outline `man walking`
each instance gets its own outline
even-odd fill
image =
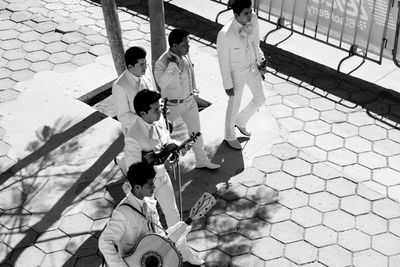
[[[235,0],[232,5],[234,17],[222,28],[218,34],[217,41],[217,51],[219,64],[225,91],[229,98],[226,112],[225,125],[225,140],[232,149],[242,150],[242,146],[235,136],[235,127],[244,135],[250,137],[251,133],[246,129],[246,125],[249,120],[266,100],[263,90],[261,73],[258,68],[264,59],[264,55],[260,48],[259,30],[258,19],[251,9],[252,4],[251,0]],[[244,87],[247,84],[252,93],[253,97],[246,107],[239,113],[240,106]]]
[[[193,65],[188,55],[189,49],[189,40],[187,31],[180,29],[173,29],[168,38],[169,48],[157,61],[155,65],[154,75],[157,83],[161,89],[161,94],[163,98],[167,98],[167,104],[170,111],[167,118],[172,122],[181,116],[187,127],[190,135],[200,131],[200,124],[198,108],[194,94],[197,94]],[[192,148],[196,159],[196,168],[218,169],[220,165],[212,163],[208,158],[204,150],[204,145],[202,136],[200,136],[194,144]]]

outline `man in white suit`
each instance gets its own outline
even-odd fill
[[[132,188],[130,193],[120,202],[113,212],[110,220],[107,224],[99,239],[99,248],[109,266],[128,266],[122,258],[129,254],[135,246],[139,239],[146,234],[153,232],[164,236],[156,208],[156,200],[152,197],[155,189],[154,178],[157,172],[150,165],[142,163],[137,163],[130,166],[127,177]],[[127,205],[131,205],[143,214],[140,214]],[[144,218],[145,215],[149,221]],[[150,221],[155,225],[151,225]]]
[[[187,127],[190,135],[194,132],[200,132],[200,124],[198,106],[194,95],[198,93],[196,86],[193,65],[188,54],[189,50],[189,33],[181,29],[173,29],[168,36],[169,49],[161,55],[155,64],[154,76],[156,81],[160,88],[162,97],[168,99],[167,103],[169,111],[168,120],[172,122],[181,116]],[[201,135],[192,147],[196,160],[196,168],[218,169],[220,165],[211,162],[208,158],[204,150],[204,145],[202,136]]]
[[[264,59],[264,55],[260,48],[259,29],[258,19],[251,9],[252,4],[251,0],[235,0],[232,5],[234,16],[220,31],[217,38],[217,51],[219,64],[225,91],[229,98],[226,112],[225,127],[225,141],[234,149],[241,150],[242,147],[235,134],[235,127],[244,135],[250,137],[251,133],[246,128],[246,124],[251,117],[266,100],[263,90],[261,73],[258,68]],[[246,107],[239,113],[240,106],[244,87],[247,84],[252,93],[253,97]]]
[[[133,104],[134,98],[139,91],[143,89],[148,89],[154,91],[154,84],[149,71],[147,71],[146,51],[141,47],[134,46],[128,49],[125,53],[125,60],[127,69],[120,75],[114,83],[112,89],[112,97],[118,120],[121,122],[124,134],[125,136],[128,131],[137,117],[138,117],[134,109]]]
[[[142,162],[142,152],[159,152],[165,145],[176,143],[171,139],[162,116],[160,104],[161,95],[157,92],[145,89],[143,89],[136,94],[133,104],[135,111],[138,116],[125,136],[125,156],[124,160],[125,166],[130,166],[135,163]],[[161,207],[166,219],[168,227],[174,226],[180,219],[179,212],[176,203],[172,184],[168,173],[165,168],[164,164],[154,166],[156,172],[156,176],[154,180],[155,189],[154,194]],[[185,241],[182,246],[179,248],[182,254],[183,260],[196,265],[202,264],[204,261],[197,256],[194,252],[187,247]]]

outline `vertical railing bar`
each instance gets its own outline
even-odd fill
[[[330,0],[332,1],[331,3],[332,7],[331,5],[330,18],[328,27],[327,36],[326,42],[329,42],[330,33],[332,22],[333,16],[334,0]]]
[[[339,42],[339,47],[342,47],[343,36],[344,34],[345,25],[347,17],[348,7],[348,2],[349,1],[345,0],[346,4],[345,6],[344,17],[342,23],[342,27],[341,34]]]
[[[386,40],[386,35],[388,24],[390,13],[391,8],[390,6],[394,7],[394,4],[395,0],[391,0],[392,3],[388,2],[388,5],[386,17],[384,30],[382,36],[382,43],[381,47],[379,63],[381,63],[383,54],[384,47],[385,43],[384,40]],[[398,5],[399,12],[398,14],[398,18],[400,15],[400,2],[399,0]]]
[[[375,17],[376,5],[376,0],[374,0],[373,4],[373,8],[371,14],[372,16],[369,27],[370,27],[368,34],[366,49],[365,53],[365,57],[367,57],[369,49],[370,42],[371,40],[372,28],[375,21]]]
[[[318,9],[317,15],[317,19],[315,27],[314,38],[318,39],[317,38],[318,25],[320,16],[319,16],[321,8],[321,1],[323,0],[319,0]]]
[[[283,14],[284,4],[285,0],[281,0],[282,2],[281,3],[281,7],[280,18],[282,18]]]
[[[309,0],[307,0],[305,8],[305,11],[303,23],[303,29],[302,33],[305,34],[306,23],[307,19],[307,14],[308,16],[307,9],[309,4]]]
[[[273,0],[270,0],[269,12],[269,16],[268,20],[271,21],[271,16],[272,10]]]
[[[293,11],[292,12],[291,25],[291,29],[293,29],[294,21],[295,12],[297,0],[294,0]]]
[[[355,25],[355,29],[353,41],[353,44],[356,44],[356,40],[358,33],[358,26],[361,14],[361,6],[362,0],[359,0],[358,8],[358,12]]]

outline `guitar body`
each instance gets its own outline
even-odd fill
[[[182,259],[181,255],[178,251],[173,242],[166,238],[157,234],[151,234],[153,233],[145,235],[139,240],[131,254],[123,258],[129,267],[182,267]]]

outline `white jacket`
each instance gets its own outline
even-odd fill
[[[148,89],[154,91],[153,81],[150,76],[150,71],[146,72],[146,74],[142,76],[142,82],[140,87],[138,83],[138,78],[136,77],[127,70],[125,70],[118,78],[114,83],[112,89],[112,97],[114,105],[118,120],[121,122],[124,134],[126,134],[130,128],[137,117],[138,117],[134,109],[133,102],[134,98],[139,91],[143,89]]]
[[[110,220],[107,224],[99,239],[99,248],[103,255],[107,263],[111,267],[128,266],[123,259],[134,247],[139,238],[149,233],[148,221],[144,219],[142,215],[139,214],[127,206],[121,206],[122,203],[127,203],[138,209],[140,212],[141,208],[141,201],[136,198],[131,192],[123,199],[113,212]],[[148,205],[148,211],[145,215],[151,218],[152,222],[161,227],[158,214],[156,208],[156,199],[145,197],[144,200]],[[163,235],[165,234],[159,227],[154,227],[156,233]]]
[[[217,39],[217,51],[219,64],[224,88],[229,89],[233,88],[233,82],[232,75],[237,73],[238,74],[244,73],[249,71],[249,65],[261,62],[264,57],[262,50],[260,48],[259,30],[258,17],[253,12],[251,20],[249,23],[252,28],[252,33],[250,34],[248,43],[240,36],[239,32],[242,27],[242,25],[233,18],[219,31]],[[246,48],[249,43],[249,49]]]

